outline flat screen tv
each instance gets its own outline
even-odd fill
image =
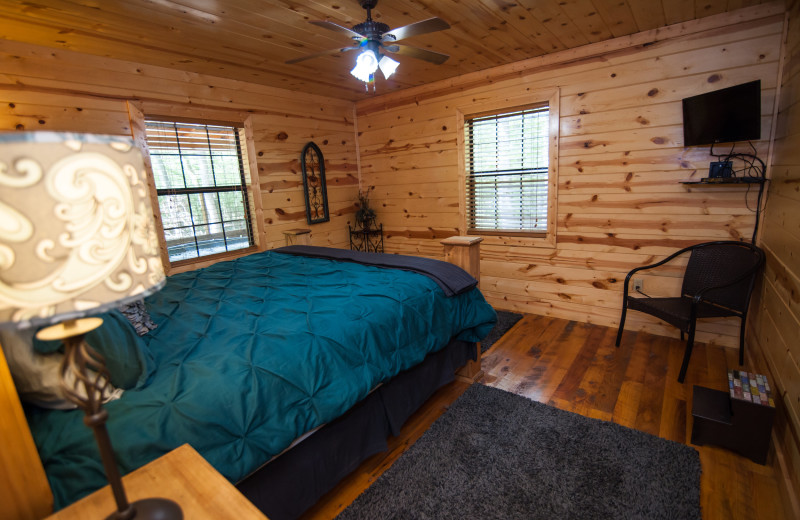
[[[760,139],[761,117],[761,96],[760,79],[727,88],[683,99],[684,146],[706,145],[716,143],[756,140]]]

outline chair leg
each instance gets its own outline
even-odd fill
[[[623,295],[623,303],[620,320],[618,332],[616,339],[615,346],[619,347],[626,317],[627,307],[627,298]]]
[[[681,330],[680,333],[680,337],[681,341],[684,341],[685,339],[684,331]]]
[[[696,324],[692,323],[689,330],[687,343],[686,344],[685,352],[680,371],[678,378],[678,383],[683,383],[684,381],[692,351],[695,333],[695,325]]]
[[[739,359],[739,365],[742,366],[744,359],[744,345],[745,333],[746,315],[741,316],[740,340]]]

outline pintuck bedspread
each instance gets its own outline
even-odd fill
[[[164,289],[146,299],[146,305],[158,327],[143,337],[158,366],[145,385],[125,391],[122,398],[106,405],[110,415],[108,426],[121,469],[126,473],[185,443],[189,443],[229,480],[237,482],[288,447],[297,437],[340,416],[381,383],[413,366],[454,339],[479,342],[493,326],[496,315],[477,289],[447,297],[434,280],[414,272],[266,251],[169,278]],[[57,510],[107,483],[94,441],[80,411],[29,410],[28,419],[54,493]]]

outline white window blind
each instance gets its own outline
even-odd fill
[[[465,120],[466,182],[466,206],[468,232],[547,233],[549,149],[549,106],[545,104],[512,112],[472,118]]]
[[[167,247],[171,262],[245,248],[254,244],[238,128],[233,127],[176,122],[146,121],[146,135]]]

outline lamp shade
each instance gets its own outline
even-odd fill
[[[130,138],[70,133],[37,132],[0,134],[0,325],[22,328],[79,318],[139,299],[160,289],[165,281],[142,156]]]
[[[366,83],[370,82],[372,74],[374,74],[378,67],[379,62],[375,51],[370,49],[366,49],[358,55],[356,62],[356,66],[351,70],[351,74],[360,80]]]
[[[399,62],[390,58],[387,56],[382,56],[379,62],[379,66],[385,78],[388,79],[395,71],[399,65]]]

